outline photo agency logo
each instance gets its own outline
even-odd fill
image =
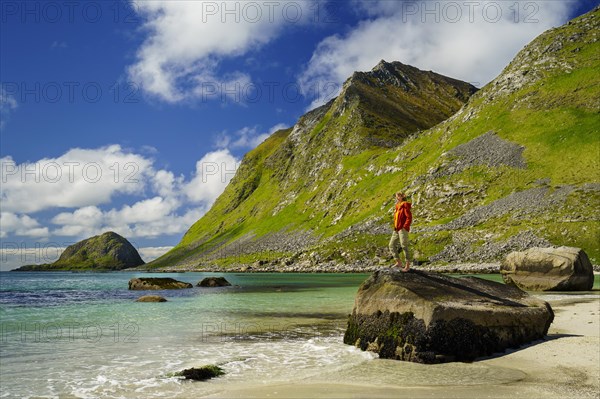
[[[209,322],[200,324],[200,338],[202,342],[219,342],[242,341],[254,340],[259,336],[261,340],[284,340],[302,339],[306,340],[322,338],[331,334],[331,329],[335,327],[327,326],[300,326],[292,324],[276,323],[258,323],[250,322],[246,323],[234,322]],[[343,324],[341,324],[336,328],[343,328]]]
[[[139,325],[134,322],[113,322],[105,324],[78,322],[2,322],[0,325],[0,343],[4,344],[17,343],[48,343],[55,344],[61,342],[69,342],[82,341],[90,344],[113,343],[139,343]]]
[[[134,162],[114,162],[110,164],[102,164],[98,162],[56,161],[40,161],[32,163],[17,164],[14,160],[4,159],[0,161],[0,170],[1,180],[3,184],[16,181],[24,184],[31,183],[48,183],[52,184],[61,183],[74,183],[82,181],[86,183],[96,183],[105,180],[115,183],[135,184],[140,183],[139,177],[140,167],[138,163]]]
[[[133,81],[104,83],[92,81],[79,82],[75,81],[53,81],[45,82],[5,81],[0,83],[0,88],[6,97],[15,99],[19,104],[36,103],[47,103],[51,104],[62,103],[74,104],[79,103],[95,104],[105,100],[118,104],[137,104],[143,99],[143,85]],[[279,102],[292,103],[297,103],[307,98],[331,98],[337,94],[341,88],[340,83],[329,81],[310,82],[310,85],[302,85],[296,81],[265,81],[256,83],[243,80],[224,81],[216,80],[201,80],[194,91],[194,98],[198,103],[218,102],[225,103],[250,104],[263,103],[274,104]]]
[[[20,81],[4,81],[0,84],[0,88],[7,97],[17,100],[20,104],[35,103],[37,104],[44,103],[54,104],[59,103],[66,103],[70,104],[81,103],[85,103],[92,104],[101,102],[104,99],[114,103],[131,104],[138,104],[141,100],[141,88],[139,84],[130,81],[124,82],[113,82],[105,83],[93,81],[49,81],[45,82],[41,81],[30,82]]]
[[[216,244],[208,244],[204,243],[199,245],[194,251],[198,254],[197,261],[199,265],[211,265],[216,259],[228,259],[235,264],[250,266],[266,266],[284,262],[290,258],[283,257],[280,252],[265,250],[261,251],[257,248],[260,244],[244,241],[235,241],[226,245]],[[250,255],[256,259],[252,260],[247,259]]]
[[[283,22],[289,24],[299,24],[304,22],[321,23],[335,23],[339,21],[335,11],[344,6],[343,2],[309,1],[196,1],[197,22],[205,24],[210,23],[270,23]],[[2,1],[0,10],[2,22],[39,23],[88,23],[95,24],[105,21],[128,24],[139,24],[146,7],[143,1],[123,1]]]
[[[536,17],[540,10],[540,6],[538,2],[532,1],[406,1],[401,3],[400,10],[403,23],[415,22],[428,23],[475,23],[480,22],[493,23],[497,23],[504,19],[508,19],[516,23],[538,23],[539,21]]]
[[[51,263],[57,260],[65,248],[75,243],[74,241],[60,242],[50,242],[42,243],[38,242],[31,244],[24,242],[9,241],[3,240],[1,246],[0,257],[1,263],[13,263],[17,262],[21,265],[26,264],[44,264]]]

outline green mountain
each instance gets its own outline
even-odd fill
[[[304,115],[293,128],[279,131],[246,155],[236,175],[208,213],[193,225],[174,249],[147,266],[151,267],[190,268],[217,266],[228,267],[257,262],[278,265],[301,263],[305,265],[342,264],[368,265],[388,263],[387,241],[390,231],[394,192],[404,190],[412,197],[414,222],[411,236],[416,260],[443,262],[497,261],[508,252],[536,245],[560,244],[583,247],[595,263],[600,262],[600,178],[600,141],[600,12],[598,8],[560,27],[546,32],[524,48],[496,79],[478,92],[469,84],[401,64],[381,62],[371,72],[353,74],[345,83],[340,95],[333,101]]]
[[[128,240],[113,232],[107,232],[100,235],[89,238],[67,247],[63,252],[57,261],[51,264],[33,265],[22,266],[14,271],[47,271],[70,270],[119,270],[142,265],[144,262],[137,251]]]

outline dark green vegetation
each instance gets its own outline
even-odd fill
[[[334,264],[386,263],[394,191],[404,190],[412,197],[414,220],[412,238],[416,258],[421,261],[449,262],[462,261],[496,261],[511,251],[538,245],[566,245],[584,248],[595,265],[600,261],[600,185],[598,174],[600,167],[600,11],[596,9],[564,26],[545,32],[522,50],[500,76],[472,96],[474,88],[465,83],[397,63],[382,62],[370,72],[353,74],[335,100],[303,116],[293,128],[279,131],[246,155],[235,177],[208,213],[191,227],[173,251],[150,263],[147,267],[196,268],[269,262],[275,264],[330,262]]]
[[[144,263],[136,249],[123,237],[113,232],[106,232],[106,233],[83,240],[66,248],[57,261],[51,264],[29,265],[20,267],[15,271],[59,271],[72,270],[81,271],[85,270],[100,271],[114,271],[139,266]]]
[[[471,361],[478,357],[504,351],[496,334],[488,328],[476,325],[469,320],[458,318],[448,321],[441,320],[434,322],[427,328],[422,320],[415,318],[413,313],[408,312],[402,314],[386,311],[371,315],[350,315],[348,325],[344,338],[344,344],[356,345],[362,350],[373,350],[378,352],[380,358],[402,360],[428,364],[452,361]]]
[[[189,379],[198,381],[202,381],[217,377],[225,374],[223,370],[219,366],[213,365],[208,365],[197,368],[193,368],[182,370],[181,372],[175,373],[175,376],[179,376]]]

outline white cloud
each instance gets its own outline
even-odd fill
[[[181,209],[173,209],[169,212],[164,205],[165,200],[159,197],[153,199],[140,201],[131,206],[126,205],[119,209],[113,208],[107,211],[103,211],[95,207],[91,207],[78,209],[73,212],[62,212],[53,218],[52,223],[61,226],[52,231],[52,235],[85,238],[108,231],[113,231],[129,239],[142,237],[149,238],[183,233],[207,211],[207,207],[203,205],[188,210],[180,216]],[[90,215],[89,219],[86,215]]]
[[[381,59],[401,62],[463,80],[484,85],[496,77],[521,48],[545,30],[566,22],[569,9],[575,5],[573,1],[519,2],[500,2],[494,1],[472,2],[450,2],[428,1],[419,2],[385,1],[355,3],[360,13],[369,15],[347,34],[329,36],[320,42],[306,68],[300,76],[299,81],[305,92],[314,92],[315,87],[322,88],[327,84],[333,84],[337,87],[355,71],[371,70]],[[320,105],[328,99],[321,95],[312,106]]]
[[[171,246],[164,246],[160,247],[143,247],[138,249],[139,254],[145,262],[149,262],[161,256],[166,253],[174,247]]]
[[[2,87],[0,87],[0,129],[4,128],[8,119],[9,119],[11,112],[17,108],[18,104],[15,98]]]
[[[158,196],[137,202],[131,206],[127,205],[123,206],[119,211],[111,211],[108,215],[110,224],[124,223],[128,224],[133,223],[145,223],[154,222],[163,218],[178,208],[179,204],[176,200],[175,200]]]
[[[268,43],[275,38],[286,24],[296,24],[305,22],[309,15],[310,3],[304,0],[296,2],[259,2],[171,1],[163,0],[136,2],[136,9],[144,21],[143,27],[148,36],[137,52],[137,61],[127,69],[130,79],[140,84],[147,93],[167,102],[176,102],[192,98],[204,98],[216,88],[218,93],[224,93],[223,88],[242,87],[250,83],[250,76],[240,71],[234,71],[227,73],[219,73],[220,60],[243,55]],[[301,8],[300,12],[301,18],[296,19],[295,8]]]
[[[142,237],[153,237],[183,233],[205,213],[216,199],[223,191],[235,173],[239,162],[227,149],[208,153],[196,163],[196,170],[188,182],[183,176],[177,177],[171,172],[166,170],[153,171],[148,173],[151,177],[149,186],[156,195],[119,208],[114,208],[104,211],[95,206],[82,207],[72,212],[62,212],[51,219],[54,224],[62,226],[51,232],[56,235],[84,237],[110,230],[129,238]]]
[[[53,41],[50,47],[53,49],[59,48],[61,49],[66,48],[68,47],[66,42],[64,41],[60,41],[56,40],[54,41]]]
[[[27,215],[19,215],[9,212],[0,212],[0,238],[6,238],[10,233],[18,236],[39,237],[48,237],[48,229],[45,227],[41,227],[38,221]]]
[[[1,177],[2,185],[1,194],[3,210],[11,212],[21,212],[28,213],[56,207],[82,207],[110,202],[112,197],[117,194],[140,194],[151,170],[152,161],[137,154],[125,152],[117,144],[96,149],[85,149],[75,148],[56,158],[47,158],[36,161],[18,164],[9,156],[0,159]]]
[[[194,202],[202,202],[210,206],[223,191],[231,179],[235,175],[239,162],[227,149],[222,149],[207,154],[196,163],[196,170],[193,178],[183,189],[188,199]]]
[[[164,197],[170,196],[174,193],[178,186],[182,184],[183,180],[183,176],[177,177],[171,172],[164,170],[158,170],[153,177],[152,182],[154,190],[159,194]]]
[[[69,212],[64,212],[60,213],[51,220],[55,224],[64,226],[59,229],[53,231],[53,235],[66,236],[82,237],[87,235],[90,236],[100,233],[102,233],[101,228],[104,218],[103,212],[95,206],[89,206],[80,208],[71,213]]]
[[[74,237],[80,239],[111,230],[128,238],[143,237],[155,237],[183,233],[207,211],[235,174],[239,161],[226,148],[207,153],[196,163],[194,172],[187,180],[184,175],[176,176],[171,170],[154,170],[154,161],[139,154],[125,151],[118,146],[114,145],[95,149],[72,149],[59,157],[32,162],[17,164],[10,156],[0,159],[2,169],[0,234],[2,238],[21,236],[49,239],[54,236]],[[43,226],[29,214],[42,211],[49,212],[64,209],[50,218],[52,225]],[[105,208],[123,194],[138,199],[133,202]]]

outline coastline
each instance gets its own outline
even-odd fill
[[[555,310],[555,319],[546,338],[523,347],[470,363],[452,363],[441,365],[418,365],[390,360],[375,360],[361,364],[353,369],[327,373],[316,379],[296,381],[291,383],[244,386],[232,386],[209,397],[216,398],[302,398],[309,397],[332,398],[352,397],[391,398],[403,397],[424,398],[528,398],[552,399],[573,398],[597,398],[600,390],[600,296],[590,298],[558,294],[543,296]],[[406,381],[403,371],[406,367],[420,370],[423,374],[431,374],[431,382]],[[481,382],[461,384],[460,377],[464,373],[481,374]],[[456,383],[436,381],[436,374],[448,377],[456,373]]]
[[[238,265],[230,267],[205,266],[193,267],[183,267],[173,268],[165,267],[154,269],[148,269],[138,268],[121,270],[124,271],[136,271],[150,273],[175,273],[196,272],[219,273],[355,273],[360,274],[373,272],[390,267],[392,262],[390,260],[389,264],[337,264],[325,263],[314,265],[297,264],[276,266],[270,265]],[[432,264],[413,266],[410,269],[429,272],[435,272],[453,274],[500,274],[500,262],[492,263],[465,263],[443,264]],[[600,265],[593,265],[594,274],[600,274]]]
[[[72,270],[58,269],[36,270],[22,270],[14,269],[7,272],[57,272],[90,273],[130,272],[151,273],[179,273],[194,272],[217,273],[344,273],[369,274],[392,266],[392,261],[387,262],[360,262],[351,264],[331,262],[312,264],[308,262],[301,262],[289,264],[255,263],[251,265],[245,264],[238,264],[227,266],[218,266],[210,264],[191,266],[163,267],[152,269],[145,268],[144,265],[120,270],[98,269],[76,269]],[[471,262],[467,263],[453,263],[447,264],[437,263],[412,266],[411,269],[422,271],[452,274],[500,274],[500,262]],[[592,265],[595,274],[600,274],[600,265]]]
[[[75,396],[138,397],[142,390],[145,397],[281,397],[320,397],[329,398],[364,397],[395,398],[399,397],[468,398],[493,397],[514,399],[597,398],[600,371],[594,363],[600,355],[600,291],[539,293],[532,294],[551,303],[557,315],[548,337],[518,350],[469,363],[452,363],[429,365],[375,359],[375,355],[341,343],[347,314],[363,275],[340,275],[231,274],[232,282],[247,283],[248,290],[214,291],[190,290],[174,291],[165,305],[140,304],[134,301],[139,293],[123,289],[127,276],[117,273],[64,276],[41,275],[21,276],[15,272],[11,277],[16,285],[3,286],[8,308],[14,310],[5,314],[5,326],[18,326],[25,322],[29,329],[25,342],[19,329],[5,328],[3,380],[9,382],[3,389],[14,397],[51,396],[57,392]],[[227,364],[228,374],[205,383],[180,382],[165,377],[168,373],[202,364]],[[104,330],[99,342],[91,341],[82,328],[70,329],[78,340],[64,334],[73,319]],[[62,325],[64,337],[55,341],[45,339],[46,329],[40,329],[38,342],[33,322],[49,326]],[[205,324],[212,330],[214,320],[225,323],[204,341],[198,337]],[[26,300],[13,297],[13,288],[31,293]],[[262,327],[254,330],[239,330],[230,322]],[[180,277],[187,281],[198,281],[199,275],[191,273]],[[59,355],[66,350],[73,355],[66,365]],[[120,325],[119,342],[114,342],[115,321]],[[138,341],[129,341],[132,326]],[[40,369],[31,369],[31,359],[35,359]],[[35,287],[44,286],[41,299]]]
[[[289,265],[280,265],[274,266],[273,264],[235,265],[227,267],[221,267],[212,265],[208,265],[193,267],[179,267],[175,268],[163,267],[155,269],[149,269],[139,268],[122,270],[125,271],[135,271],[151,273],[171,273],[194,272],[225,273],[355,273],[359,274],[370,273],[383,269],[388,268],[392,266],[392,261],[384,263],[366,263],[346,264],[327,262],[314,265],[307,262],[296,263]],[[464,263],[444,265],[442,264],[431,264],[410,267],[415,270],[445,273],[484,274],[500,274],[500,262],[496,263]]]

